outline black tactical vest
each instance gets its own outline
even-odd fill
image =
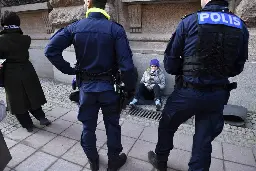
[[[197,49],[195,55],[191,56],[184,57],[183,66],[183,75],[186,76],[200,77],[211,76],[218,78],[225,78],[229,76],[233,69],[235,61],[238,57],[243,41],[242,20],[236,16],[232,14],[227,12],[215,11],[201,11],[197,13],[198,32],[198,36]]]

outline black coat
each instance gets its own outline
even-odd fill
[[[29,52],[28,50],[30,46],[31,40],[29,36],[22,34],[21,30],[17,29],[12,30],[5,30],[0,33],[0,52],[1,58],[6,59],[3,70],[4,74],[4,85],[9,102],[10,106],[10,111],[14,114],[23,114],[29,110],[33,110],[37,109],[47,102],[39,80],[35,70],[33,66],[29,60]]]
[[[0,160],[1,158],[0,163],[0,170],[4,170],[7,165],[12,158],[12,157],[5,141],[2,133],[0,129]]]

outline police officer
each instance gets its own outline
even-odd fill
[[[192,155],[189,164],[189,171],[208,171],[211,163],[211,155],[212,149],[211,142],[222,132],[224,124],[223,113],[224,106],[228,101],[230,90],[236,86],[228,81],[228,77],[233,77],[240,74],[243,70],[245,62],[248,57],[248,39],[249,35],[246,26],[240,18],[229,12],[228,6],[228,2],[224,0],[201,0],[203,9],[186,17],[184,17],[170,41],[165,52],[164,63],[165,69],[169,74],[176,75],[177,82],[174,90],[168,99],[165,107],[163,111],[158,130],[158,142],[156,146],[155,152],[151,151],[148,154],[149,162],[156,168],[161,171],[166,171],[168,158],[170,152],[173,148],[173,137],[179,126],[188,119],[195,115],[195,133],[193,139]]]
[[[95,131],[97,126],[98,112],[101,107],[107,136],[108,156],[108,171],[115,171],[124,165],[127,158],[124,153],[120,154],[123,150],[121,142],[121,128],[119,124],[120,113],[119,108],[119,97],[115,92],[111,75],[115,67],[121,71],[122,75],[122,80],[125,85],[125,90],[129,95],[134,92],[136,83],[134,75],[134,66],[132,58],[132,54],[124,28],[120,25],[110,20],[110,17],[105,10],[104,11],[107,0],[87,0],[88,9],[86,13],[86,18],[76,22],[64,28],[54,35],[51,39],[45,50],[45,54],[54,66],[65,74],[74,75],[76,70],[70,66],[70,64],[63,59],[62,53],[64,49],[73,44],[75,49],[79,79],[80,100],[78,118],[83,124],[83,129],[81,137],[81,144],[90,164],[91,170],[96,171],[99,169],[99,157],[96,146],[96,138]]]

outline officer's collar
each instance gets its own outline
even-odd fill
[[[207,3],[205,7],[204,6],[203,10],[215,9],[213,10],[219,9],[224,10],[228,10],[228,3],[227,1],[217,0],[211,0],[211,1]]]
[[[109,20],[110,20],[110,16],[105,10],[98,8],[91,8],[87,10],[86,14],[86,18],[90,17],[88,16],[92,14],[90,13],[99,13],[103,15]]]

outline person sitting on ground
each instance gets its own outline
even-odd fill
[[[129,104],[133,106],[136,105],[141,97],[142,97],[146,100],[153,100],[155,101],[156,109],[159,110],[161,109],[161,89],[162,91],[165,87],[165,76],[163,71],[160,67],[159,62],[157,59],[152,59],[150,62],[150,68],[149,68],[145,71],[138,87],[134,98]]]

